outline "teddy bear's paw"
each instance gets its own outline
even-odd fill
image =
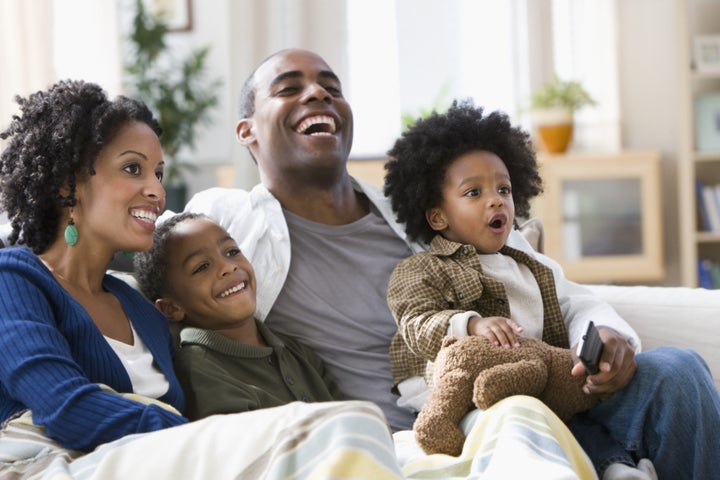
[[[497,365],[481,372],[477,377],[474,383],[473,400],[477,408],[486,409],[503,399],[515,395],[527,395],[539,398],[546,386],[547,378],[547,368],[541,360],[521,360],[516,362]]]
[[[436,421],[426,424],[416,421],[414,429],[416,441],[426,454],[445,454],[453,456],[459,456],[462,450],[465,440],[465,435],[456,425]]]

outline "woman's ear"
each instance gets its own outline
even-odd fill
[[[255,134],[254,123],[251,118],[247,118],[239,120],[236,126],[236,135],[241,145],[247,147],[256,141]]]
[[[159,310],[163,312],[168,319],[174,321],[179,322],[183,321],[185,317],[185,313],[183,308],[181,307],[170,298],[164,298],[160,297],[155,301],[155,305]]]
[[[438,207],[434,207],[426,210],[425,215],[428,223],[433,230],[437,231],[441,231],[447,228],[447,222],[445,219],[442,209]]]

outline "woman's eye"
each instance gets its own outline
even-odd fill
[[[138,175],[141,173],[141,169],[140,165],[136,163],[131,163],[133,164],[126,165],[123,169],[123,170],[132,175]]]

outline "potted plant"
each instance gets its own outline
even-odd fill
[[[169,29],[163,18],[148,15],[142,0],[136,0],[136,11],[129,39],[131,47],[130,55],[125,65],[125,84],[129,94],[144,101],[155,114],[162,129],[160,140],[165,159],[164,182],[167,195],[166,202],[167,208],[178,211],[183,209],[186,201],[187,184],[183,173],[196,169],[195,164],[179,159],[183,149],[194,150],[198,127],[209,122],[212,109],[218,102],[217,90],[221,85],[221,79],[207,80],[206,65],[209,46],[191,51],[183,60],[173,57],[165,40]]]
[[[574,126],[574,111],[587,106],[594,106],[596,102],[583,87],[579,82],[562,80],[554,73],[553,78],[533,92],[531,99],[530,113],[535,135],[541,148],[550,153],[561,153],[566,151],[572,138]]]

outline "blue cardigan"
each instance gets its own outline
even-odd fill
[[[185,418],[154,405],[145,405],[101,390],[97,384],[102,383],[120,392],[132,392],[131,381],[121,362],[83,307],[61,287],[40,259],[26,247],[0,249],[0,422],[22,409],[32,409],[34,422],[47,428],[45,433],[67,448],[87,450],[132,433],[146,432],[186,423]],[[160,399],[182,411],[184,407],[182,391],[173,370],[172,359],[172,342],[167,321],[160,311],[127,284],[106,274],[102,286],[119,300],[128,318],[153,355],[156,363],[169,382],[168,392]]]

